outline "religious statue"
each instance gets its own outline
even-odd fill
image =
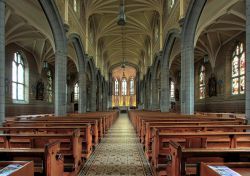
[[[217,82],[215,76],[214,72],[213,74],[212,72],[210,79],[209,77],[208,86],[209,86],[208,89],[209,89],[208,92],[209,97],[216,96],[217,96]]]
[[[39,80],[36,87],[36,100],[43,100],[44,98],[44,82],[43,84],[42,79],[39,79]]]

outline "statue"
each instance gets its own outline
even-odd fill
[[[36,87],[36,100],[43,100],[44,98],[44,82],[43,84],[42,79],[39,79],[39,80]]]
[[[209,77],[208,86],[209,86],[208,89],[209,89],[208,92],[209,97],[216,96],[217,96],[217,82],[215,76],[214,72],[213,74],[212,72],[210,79]]]

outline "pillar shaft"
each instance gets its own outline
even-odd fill
[[[160,106],[161,112],[169,112],[170,102],[170,97],[169,80],[169,70],[168,66],[167,68],[162,67],[161,70],[161,89]]]
[[[1,122],[3,122],[5,118],[5,0],[0,0],[0,125],[1,127]]]
[[[246,98],[245,109],[246,117],[248,120],[249,123],[250,121],[250,1],[247,0],[246,3]]]
[[[66,53],[62,51],[56,51],[55,56],[55,115],[57,116],[61,116],[66,115],[67,111],[66,112],[67,107],[66,96],[66,82],[67,64],[67,60]]]
[[[186,46],[184,42],[183,45],[181,55],[181,113],[186,114],[193,114],[194,112],[194,49],[193,45],[189,46]]]
[[[84,71],[80,71],[79,74],[79,113],[85,113],[87,108],[87,100],[86,85],[86,73]]]
[[[97,89],[96,85],[96,81],[94,80],[93,79],[91,86],[91,90],[89,91],[91,91],[90,110],[91,112],[95,112],[96,110],[96,93],[97,93],[96,89]]]
[[[158,83],[157,79],[153,78],[155,79],[152,79],[152,106],[151,106],[153,111],[154,110],[155,110],[159,108],[158,105],[159,105],[158,96]]]

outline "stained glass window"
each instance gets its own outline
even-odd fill
[[[127,82],[125,78],[123,78],[122,81],[122,94],[123,96],[127,95]]]
[[[47,75],[47,82],[48,80],[47,85],[47,93],[48,97],[47,98],[48,102],[52,102],[53,95],[52,91],[53,93],[53,84],[52,75],[50,70],[48,70]]]
[[[79,99],[79,87],[78,83],[79,82],[75,83],[74,90],[74,101],[78,101]]]
[[[175,99],[175,93],[174,95],[175,87],[174,83],[172,80],[170,83],[170,97],[172,101]]]
[[[73,0],[73,8],[76,13],[77,11],[77,0]]]
[[[245,92],[245,56],[244,47],[243,43],[239,43],[235,48],[235,49],[232,56],[232,95],[244,94]]]
[[[118,96],[119,94],[119,83],[117,79],[115,79],[115,95]]]
[[[205,67],[203,64],[200,69],[199,78],[199,95],[200,99],[204,99],[205,97]]]
[[[169,8],[172,9],[175,3],[175,0],[168,0],[169,4]]]
[[[134,93],[134,78],[131,78],[130,81],[130,95],[133,95]]]
[[[25,68],[23,59],[20,53],[16,52],[15,54],[14,52],[14,58],[12,62],[12,99],[15,100],[20,101],[24,101],[25,95],[24,97],[25,87]]]

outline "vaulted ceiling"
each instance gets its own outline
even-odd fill
[[[117,25],[119,10],[121,1],[117,0],[84,0],[84,6],[85,12],[90,18],[90,26],[94,27],[96,41],[98,41],[98,44],[101,49],[106,63],[107,63],[111,66],[118,63],[122,63],[123,61],[128,62],[135,64],[143,63],[143,60],[145,53],[148,53],[148,41],[151,41],[153,32],[153,24],[158,14],[162,12],[164,0],[124,0],[125,5],[126,23],[124,27]]]

